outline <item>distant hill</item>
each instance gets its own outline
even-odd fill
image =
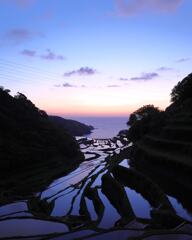
[[[35,165],[47,167],[50,166],[61,166],[63,167],[76,164],[83,160],[83,156],[81,153],[78,145],[74,138],[62,128],[57,127],[49,118],[45,111],[40,110],[24,95],[20,93],[13,97],[9,94],[9,90],[4,89],[0,86],[0,170],[18,171]]]
[[[74,136],[82,136],[88,134],[92,133],[91,132],[94,128],[93,126],[87,125],[77,121],[69,119],[65,119],[61,117],[57,116],[49,116],[49,118],[54,124],[60,128],[61,128],[65,129],[68,133]]]

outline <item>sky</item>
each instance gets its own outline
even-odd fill
[[[192,0],[186,0],[0,0],[0,85],[11,90],[11,95],[21,91],[25,95],[40,108],[51,114],[68,117],[79,116],[126,116],[143,105],[152,104],[164,110],[170,103],[170,94],[173,87],[187,75],[191,73],[192,53],[192,30],[191,26],[192,16]]]

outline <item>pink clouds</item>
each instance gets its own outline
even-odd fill
[[[47,51],[46,54],[44,54],[40,56],[42,59],[49,60],[65,60],[65,57],[63,55],[59,55],[55,53],[49,49],[45,50]]]
[[[165,71],[174,71],[174,69],[169,67],[168,67],[163,66],[159,68],[156,70],[162,72]]]
[[[23,55],[29,57],[35,57],[40,58],[44,60],[51,60],[49,61],[57,60],[64,60],[66,59],[63,55],[54,53],[52,50],[48,49],[47,49],[45,54],[40,54],[42,55],[38,54],[35,50],[24,49],[24,50],[20,52]]]
[[[62,84],[58,84],[54,85],[55,87],[60,88],[76,88],[76,87],[80,88],[84,88],[87,86],[85,85],[75,85],[68,83],[64,83]]]
[[[187,57],[185,58],[181,58],[176,61],[177,63],[181,63],[186,62],[191,60],[191,58]]]
[[[126,78],[122,77],[118,79],[121,81],[149,81],[154,79],[160,76],[159,75],[159,74],[155,72],[144,72],[146,73],[142,73],[141,75],[129,78]]]
[[[116,88],[120,87],[120,85],[112,84],[113,85],[109,85],[106,87],[111,88]]]
[[[148,73],[143,73],[139,76],[135,77],[133,77],[129,80],[134,81],[141,81],[139,80],[143,81],[147,81],[152,80],[157,77],[159,76],[159,74],[155,72],[152,72]]]
[[[14,28],[16,29],[12,29],[8,31],[4,34],[3,38],[7,43],[7,41],[12,44],[20,44],[24,42],[28,41],[36,37],[43,37],[43,33],[33,32],[27,29],[23,28]]]
[[[31,57],[35,57],[36,53],[36,51],[30,50],[29,50],[26,49],[22,51],[21,54],[27,56]]]
[[[97,73],[98,72],[94,69],[89,67],[82,67],[79,69],[75,70],[64,73],[65,78],[66,77],[69,77],[75,75],[93,75]]]
[[[183,0],[131,0],[127,2],[126,0],[115,0],[117,6],[118,14],[125,16],[131,16],[139,13],[145,11],[152,10],[150,11],[167,12],[174,11],[182,4]]]

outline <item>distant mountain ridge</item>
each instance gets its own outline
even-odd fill
[[[65,129],[68,133],[74,136],[82,136],[88,134],[90,134],[94,127],[90,125],[87,125],[78,121],[73,120],[69,119],[67,119],[57,116],[49,116],[49,118],[56,126],[60,128],[60,127]]]

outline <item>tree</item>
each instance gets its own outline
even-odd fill
[[[155,107],[152,105],[146,105],[133,112],[130,116],[130,118],[127,124],[131,126],[130,127],[127,134],[128,139],[133,142],[137,141],[142,138],[145,134],[153,132],[159,130],[163,123],[164,119],[164,112],[160,111],[159,108]]]
[[[16,99],[22,99],[27,101],[27,97],[23,94],[19,92],[17,92],[17,94],[13,97]]]
[[[45,111],[39,110],[23,93],[19,93],[14,97],[10,95],[0,86],[0,159],[0,172],[6,174],[10,173],[11,174],[15,172],[19,169],[24,172],[26,168],[30,165],[31,167],[45,164],[46,166],[53,165],[60,166],[60,164],[68,168],[79,163],[83,160],[83,156],[75,139],[71,136],[62,128],[58,128],[51,123]]]
[[[146,105],[142,106],[142,107],[138,109],[130,115],[129,121],[127,122],[127,126],[128,125],[132,126],[135,122],[144,118],[144,117],[148,117],[156,114],[160,112],[159,108],[154,106],[155,105]]]
[[[190,98],[192,98],[192,73],[190,74],[186,77],[174,87],[171,93],[171,101],[174,103],[178,102],[182,102]]]
[[[2,86],[0,86],[0,91],[8,94],[10,93],[10,90],[8,89],[6,89]]]

